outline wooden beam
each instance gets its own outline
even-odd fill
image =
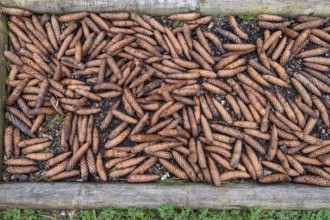
[[[330,1],[318,0],[307,0],[303,1],[299,0],[238,0],[199,0],[200,10],[201,14],[214,15],[256,15],[262,13],[266,13],[282,15],[288,16],[290,17],[300,15],[307,15],[312,13],[319,16],[330,16]]]
[[[193,11],[199,11],[205,15],[254,15],[262,13],[278,14],[288,16],[293,16],[312,13],[319,16],[330,16],[330,1],[318,0],[307,0],[303,1],[299,0],[223,0],[183,0],[179,1],[175,0],[161,0],[157,1],[151,0],[95,0],[91,1],[77,0],[1,0],[0,5],[11,7],[17,7],[27,9],[39,13],[50,13],[59,14],[78,11],[92,11],[96,12],[113,11],[130,11],[146,13],[157,15],[168,15],[168,14]]]
[[[177,207],[189,205],[194,209],[206,208],[213,209],[221,209],[244,208],[258,205],[266,209],[288,209],[311,210],[323,208],[330,208],[330,188],[326,188],[292,184],[270,185],[246,184],[227,184],[219,188],[205,184],[164,184],[160,183],[156,184],[95,183],[68,183],[12,183],[0,184],[0,208],[34,208],[57,209],[99,209],[109,207],[124,209],[133,206],[142,208],[155,209],[164,204],[171,203]]]
[[[0,181],[2,181],[3,165],[3,148],[4,130],[5,126],[4,113],[6,94],[6,88],[5,90],[6,85],[7,69],[7,65],[6,59],[3,55],[3,53],[6,49],[8,42],[8,31],[6,23],[7,21],[6,16],[0,14]]]
[[[8,7],[17,7],[27,9],[39,13],[50,13],[59,14],[78,11],[107,12],[123,11],[134,12],[138,12],[151,14],[156,15],[166,15],[174,13],[194,11],[198,9],[198,0],[161,0],[157,1],[151,0],[95,0],[91,1],[81,0],[1,0],[0,6],[1,5]]]

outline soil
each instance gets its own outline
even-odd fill
[[[38,137],[49,137],[49,139],[53,141],[53,144],[50,151],[57,154],[62,151],[59,144],[62,126],[62,120],[56,120],[49,124],[54,119],[50,116],[46,117],[50,117],[45,120],[38,133]],[[244,40],[243,43],[248,43],[255,44],[257,38],[263,38],[263,32],[257,25],[256,20],[245,20],[241,17],[237,17],[237,21],[242,30],[249,35],[249,40]],[[227,39],[216,33],[219,28],[230,31],[230,28],[227,17],[221,17],[217,18],[213,18],[209,24],[202,26],[202,29],[215,33],[220,39],[222,43],[229,43],[231,42]],[[97,127],[101,124],[108,110],[120,97],[112,99],[104,99],[100,102],[93,102],[89,101],[89,106],[97,107],[101,107],[102,112],[94,116]],[[160,175],[163,182],[180,181],[167,171],[158,163],[146,173],[152,173]],[[99,129],[100,135],[100,152],[105,148],[103,147],[108,140],[109,133],[121,123],[121,120],[114,118],[108,128],[104,130]],[[40,172],[26,175],[9,175],[5,173],[5,181],[34,181],[40,174],[43,170],[41,168]],[[320,119],[311,133],[324,140],[330,139],[330,132],[327,127],[326,128]],[[302,61],[297,59],[293,59],[284,66],[290,76],[294,73],[302,70]],[[280,91],[285,97],[290,98],[295,97],[297,94],[294,89],[288,90],[277,86],[273,86],[268,90],[275,91]],[[174,28],[181,25],[181,22],[175,22],[168,20],[164,17],[158,17],[157,20],[161,21],[166,26]],[[132,146],[135,144],[127,139],[121,143],[120,146]],[[214,45],[210,44],[210,45],[215,56],[219,56],[221,55]],[[250,58],[257,58],[256,52],[241,56],[249,59]],[[304,50],[316,48],[315,44],[309,43]],[[72,178],[63,181],[81,181],[81,178]],[[93,178],[91,175],[87,181],[99,181],[98,178]],[[224,99],[220,100],[228,110],[229,109],[228,105]],[[230,182],[236,182],[252,181],[248,179],[246,180],[235,180]],[[323,98],[330,99],[330,95],[323,93]],[[223,123],[218,118],[210,122]],[[271,171],[266,168],[264,170],[265,174],[269,174]],[[126,177],[117,179],[119,181],[126,181]],[[78,79],[85,80],[89,77],[79,77]],[[266,141],[260,141],[261,144],[266,145]],[[39,167],[43,168],[43,164],[39,162]],[[122,103],[118,110],[123,110]],[[329,52],[324,56],[330,57]],[[192,38],[197,38],[194,34]],[[223,168],[219,168],[222,173]],[[198,130],[202,130],[200,126]],[[329,72],[328,75],[330,77]]]

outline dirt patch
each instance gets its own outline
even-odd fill
[[[282,55],[292,40],[299,42],[310,27],[306,39],[311,39],[304,47],[298,48],[304,41],[292,44],[296,54],[321,47],[328,48],[326,40],[330,35],[322,29],[327,27],[329,21],[311,17],[299,17],[298,21],[278,17],[252,18],[237,17],[201,18],[198,14],[182,15],[177,18],[140,16],[125,13],[96,15],[87,13],[78,13],[59,17],[41,16],[9,17],[11,47],[4,55],[11,61],[8,83],[8,121],[5,140],[6,168],[5,181],[109,181],[148,182],[156,181],[171,182],[183,181],[208,182],[218,185],[220,181],[242,182],[256,180],[265,183],[285,182],[293,179],[297,182],[322,185],[330,185],[325,175],[329,175],[329,152],[326,147],[329,139],[329,110],[322,103],[323,99],[329,100],[329,52],[306,56],[314,59],[299,59],[294,56],[282,63]],[[41,115],[47,115],[31,136],[37,135],[36,143],[20,146],[28,137],[28,131]],[[287,37],[279,56],[271,60],[283,37]],[[185,23],[190,29],[190,37],[180,29]],[[71,151],[71,155],[53,162],[54,158]],[[20,10],[10,11],[6,14],[22,15]],[[43,148],[39,145],[51,142],[50,146]],[[277,28],[281,25],[289,28],[281,31]],[[267,35],[262,25],[269,25]],[[263,161],[272,162],[273,166],[265,165]],[[235,58],[222,65],[230,56]],[[105,123],[108,118],[112,117],[111,123]],[[60,28],[60,32],[56,32],[56,23]],[[306,60],[311,68],[306,70]],[[271,101],[267,93],[276,99]],[[30,32],[33,28],[37,29],[36,33]],[[48,138],[39,143],[40,138]],[[193,47],[189,48],[190,38]],[[169,107],[162,109],[169,102]]]

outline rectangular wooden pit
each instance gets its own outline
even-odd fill
[[[268,185],[252,184],[225,184],[219,188],[210,185],[185,183],[180,184],[166,184],[162,183],[148,184],[102,183],[57,183],[53,184],[47,183],[28,182],[24,183],[0,183],[0,208],[37,208],[60,209],[97,209],[109,207],[124,209],[131,206],[143,208],[154,209],[166,203],[171,203],[178,207],[189,205],[194,209],[205,208],[218,209],[244,208],[258,205],[266,209],[289,209],[310,210],[324,208],[330,208],[330,188],[293,184]],[[58,14],[76,11],[136,11],[157,15],[164,15],[181,12],[199,11],[204,15],[219,15],[235,14],[248,15],[262,13],[280,14],[288,16],[294,16],[300,14],[309,14],[313,11],[315,15],[326,16],[330,14],[330,2],[325,0],[308,0],[302,2],[298,0],[283,0],[277,1],[263,0],[259,1],[255,0],[210,0],[158,1],[146,0],[142,1],[118,0],[108,1],[104,0],[90,1],[64,0],[2,0],[0,5],[8,7],[17,7],[27,9],[39,13],[49,13]],[[8,42],[7,37],[6,17],[0,14],[0,124],[0,173],[2,173],[4,120],[4,107],[6,79],[6,61],[2,54]]]

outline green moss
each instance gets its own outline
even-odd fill
[[[46,123],[49,128],[54,128],[55,125],[59,123],[64,121],[64,116],[57,114],[55,115],[47,115],[46,118]]]
[[[8,35],[9,31],[6,25],[2,20],[1,18],[0,20],[0,32],[6,35]]]
[[[6,85],[8,85],[9,81],[9,76],[6,76],[6,81],[5,79]]]
[[[185,181],[180,178],[171,177],[173,178],[169,178],[167,179],[161,180],[161,182],[168,183],[180,183]]]
[[[136,9],[135,12],[136,15],[142,17],[143,14],[141,10],[140,9]]]
[[[55,145],[57,148],[61,148],[61,139],[59,138],[55,143]]]
[[[47,148],[41,151],[43,153],[51,153],[52,151],[52,149],[51,148]]]
[[[178,20],[176,20],[175,23],[175,27],[178,27],[182,25],[182,22]]]
[[[47,183],[53,184],[55,183],[51,180],[47,178],[45,179],[43,179],[42,182]]]
[[[4,55],[0,55],[0,62],[2,62],[6,63],[7,61],[6,57]]]
[[[256,15],[249,14],[247,15],[241,15],[240,18],[246,21],[253,21],[257,19]]]

